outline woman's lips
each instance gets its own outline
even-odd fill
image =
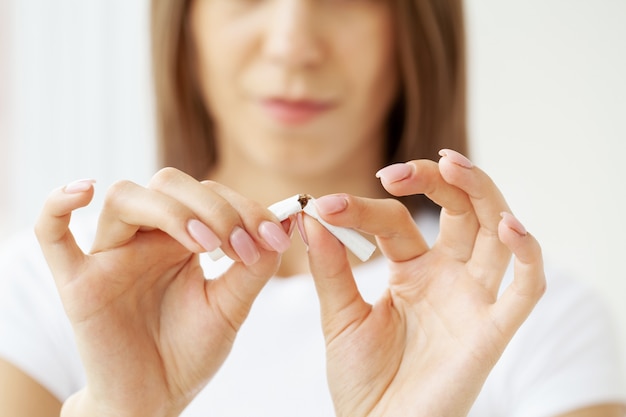
[[[304,124],[319,116],[323,113],[331,109],[332,105],[327,102],[308,100],[298,100],[276,99],[266,99],[261,101],[262,107],[269,116],[280,123],[290,125],[295,125]]]

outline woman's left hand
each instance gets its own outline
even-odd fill
[[[432,248],[427,245],[408,210],[396,200],[373,200],[344,195],[327,196],[317,200],[318,211],[327,222],[340,226],[351,227],[376,236],[379,247],[389,263],[389,281],[389,288],[375,305],[366,304],[358,291],[343,247],[322,227],[309,217],[305,220],[310,262],[321,304],[322,324],[326,340],[329,385],[338,416],[464,416],[469,411],[486,378],[514,334],[530,313],[546,288],[539,244],[512,215],[502,195],[487,175],[455,151],[445,151],[439,163],[422,160],[390,167],[380,173],[383,186],[394,195],[425,194],[442,207],[440,235]],[[514,281],[499,295],[499,290],[512,253],[516,256]]]

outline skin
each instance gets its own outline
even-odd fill
[[[2,404],[2,413],[6,415],[17,416],[48,417],[55,416],[59,416],[61,408],[61,404],[57,398],[47,390],[19,369],[12,364],[0,358],[0,404]]]
[[[123,181],[108,189],[92,249],[84,254],[76,245],[68,227],[71,212],[90,203],[95,189],[88,180],[55,190],[47,200],[35,229],[75,332],[88,383],[63,405],[62,416],[176,416],[208,382],[226,357],[254,299],[270,277],[311,269],[320,301],[327,352],[329,385],[338,416],[418,415],[464,416],[505,346],[541,296],[545,287],[540,246],[513,217],[499,215],[510,210],[500,192],[486,174],[452,151],[438,161],[413,161],[381,171],[380,182],[372,175],[380,166],[384,112],[397,91],[390,16],[384,1],[329,2],[306,0],[269,0],[265,2],[215,0],[192,3],[192,29],[198,48],[201,88],[217,125],[220,161],[202,183],[174,169],[161,170],[146,187]],[[318,211],[329,223],[358,229],[375,238],[382,253],[389,259],[390,285],[385,295],[374,306],[364,303],[356,288],[345,249],[311,218],[302,219],[308,251],[296,243],[288,251],[283,244],[293,227],[293,218],[281,224],[265,208],[268,204],[303,190],[320,197]],[[331,99],[333,109],[305,124],[277,122],[255,104],[263,94],[319,99]],[[388,192],[397,195],[424,193],[443,207],[440,238],[432,248],[426,246],[408,211],[394,200],[378,198]],[[9,415],[32,415],[24,407],[40,398],[49,400],[41,416],[58,415],[59,406],[41,386],[0,360],[0,374],[20,382],[19,392],[29,392],[28,401],[0,390],[0,400]],[[236,263],[220,278],[205,281],[197,255],[219,245]],[[512,252],[516,256],[515,280],[499,299],[496,292]],[[578,411],[571,416],[608,416],[618,408],[605,406]]]
[[[375,1],[325,2],[305,0],[276,0],[257,2],[217,0],[192,2],[191,28],[196,40],[201,87],[208,107],[212,109],[218,133],[217,141],[220,153],[218,164],[208,173],[209,177],[266,206],[287,196],[305,192],[315,196],[346,191],[362,196],[382,197],[386,194],[372,174],[382,166],[383,123],[397,90],[392,16],[387,3]],[[261,101],[269,97],[328,101],[332,108],[308,123],[290,124],[276,119],[263,108]],[[288,276],[309,270],[302,243],[295,241],[293,249],[283,255],[278,275]],[[369,45],[367,54],[353,54],[365,44]]]
[[[264,2],[236,2],[225,0],[193,2],[191,24],[197,47],[201,89],[215,119],[220,159],[217,166],[209,173],[209,177],[269,204],[283,197],[290,187],[300,193],[304,184],[326,193],[330,183],[338,182],[336,189],[361,191],[363,195],[381,194],[381,189],[371,174],[382,165],[381,150],[384,142],[383,127],[386,111],[396,95],[397,83],[391,13],[385,2],[346,2],[336,3],[305,0],[272,0]],[[329,106],[328,110],[308,122],[288,123],[273,117],[261,103],[268,98],[319,101]],[[368,45],[368,54],[353,54],[364,44]],[[251,183],[250,177],[258,178],[258,182]]]
[[[516,225],[504,222],[497,213],[509,210],[496,187],[481,170],[462,167],[446,158],[439,162],[419,161],[413,162],[414,177],[385,185],[390,191],[405,194],[421,189],[446,208],[439,244],[431,249],[425,245],[407,210],[393,199],[370,199],[343,194],[345,208],[326,218],[334,224],[356,228],[376,236],[382,252],[390,261],[390,289],[376,306],[368,306],[359,298],[344,249],[332,236],[308,218],[305,223],[310,263],[322,308],[322,324],[327,343],[329,382],[338,415],[371,416],[405,413],[409,409],[418,409],[426,415],[464,416],[503,349],[542,294],[545,286],[539,246],[531,235],[514,232]],[[67,230],[70,211],[89,203],[94,191],[89,182],[56,191],[49,199],[36,230],[73,327],[87,375],[87,387],[66,401],[62,415],[177,415],[213,375],[226,356],[255,296],[277,268],[279,257],[275,251],[262,250],[260,260],[250,266],[238,261],[225,275],[214,281],[206,281],[198,264],[197,253],[203,251],[185,230],[190,218],[197,218],[209,225],[226,215],[207,212],[212,200],[223,197],[230,206],[218,206],[222,210],[236,210],[250,231],[270,216],[264,208],[252,204],[218,183],[200,183],[172,169],[161,171],[146,189],[124,182],[109,190],[92,253],[83,255]],[[510,254],[513,249],[518,259],[515,281],[499,300],[495,296]],[[473,271],[490,270],[487,277],[473,275]],[[450,394],[459,400],[453,403],[440,400]],[[431,363],[447,364],[432,368]],[[137,391],[144,401],[137,402]]]
[[[345,194],[322,197],[318,208],[327,221],[375,235],[390,264],[390,288],[373,307],[361,301],[343,247],[313,220],[305,218],[308,255],[321,306],[323,331],[326,338],[330,388],[338,416],[421,415],[466,416],[487,374],[545,289],[539,244],[514,219],[494,214],[509,209],[497,188],[481,170],[457,165],[453,152],[438,163],[417,160],[407,164],[409,175],[400,179],[381,173],[382,184],[393,194],[407,194],[421,190],[443,206],[441,234],[436,245],[428,249],[405,208],[394,200],[369,199]],[[190,214],[198,210],[186,211],[196,200],[219,190],[240,210],[251,208],[239,196],[216,184],[200,184],[181,173],[169,170],[161,172],[150,188],[140,190],[125,183],[116,188],[117,199],[109,196],[103,217],[114,221],[103,223],[96,240],[98,248],[87,256],[76,246],[67,227],[69,212],[88,203],[94,191],[90,184],[83,184],[84,191],[58,189],[49,199],[36,229],[73,325],[88,374],[88,386],[65,403],[62,415],[177,415],[211,377],[225,357],[254,297],[277,266],[278,254],[265,250],[256,264],[248,266],[238,261],[221,279],[206,282],[197,269],[197,248],[184,232]],[[515,279],[498,300],[497,291],[511,250],[516,256]],[[125,263],[123,259],[136,259],[138,252],[151,254],[145,263]],[[140,201],[163,207],[146,214]],[[195,188],[194,199],[186,200],[187,187]],[[171,208],[183,199],[188,202],[178,211]],[[180,338],[180,334],[196,334],[198,339]],[[136,402],[138,390],[145,401]],[[173,198],[162,202],[163,194]],[[256,215],[265,216],[263,208]],[[452,396],[456,402],[444,401]]]

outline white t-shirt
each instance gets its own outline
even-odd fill
[[[626,393],[619,366],[620,356],[612,324],[600,299],[581,284],[553,274],[548,274],[548,290],[531,316],[515,336],[489,377],[470,414],[474,417],[534,417],[553,416],[580,407],[607,402],[626,402]],[[240,332],[230,355],[216,376],[183,413],[183,417],[329,416],[334,414],[325,378],[324,344],[319,321],[319,307],[311,276],[272,279],[261,293]],[[65,315],[50,274],[34,237],[29,234],[11,242],[3,251],[0,261],[0,354],[39,382],[62,401],[83,386],[85,379],[69,323]],[[358,266],[353,270],[365,300],[374,301],[385,287],[387,270],[384,258],[378,258]],[[77,239],[85,248],[89,247],[96,221],[86,226],[79,222],[73,226]],[[437,232],[436,217],[417,218],[421,230],[432,243]],[[207,277],[215,276],[229,264],[227,258],[217,263],[202,259]],[[509,270],[505,282],[511,279]]]

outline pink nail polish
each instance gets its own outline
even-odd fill
[[[521,236],[526,236],[528,232],[521,222],[514,216],[511,213],[505,212],[500,213],[502,218],[505,225],[510,229],[514,231]]]
[[[268,221],[262,222],[259,227],[259,235],[275,250],[280,253],[285,252],[291,245],[291,241],[288,235],[282,227]]]
[[[78,180],[66,185],[64,188],[64,192],[70,194],[75,194],[84,192],[90,189],[97,180],[91,179],[81,179],[83,180]]]
[[[320,214],[331,214],[338,213],[346,209],[348,205],[348,201],[346,197],[342,195],[328,195],[315,199],[314,203],[317,209]]]
[[[190,236],[208,252],[210,252],[218,248],[221,244],[219,238],[205,225],[197,219],[190,219],[187,225],[187,229]]]
[[[376,177],[380,179],[386,183],[391,183],[400,181],[405,179],[411,176],[413,172],[414,168],[411,164],[403,163],[397,163],[385,167],[381,169],[376,173]]]
[[[230,239],[230,243],[233,248],[244,264],[251,265],[257,262],[260,258],[260,253],[254,241],[246,231],[239,227],[236,227],[231,234]]]
[[[298,231],[303,241],[307,247],[308,249],[308,239],[304,225],[304,222],[302,213],[299,213],[296,218],[296,222]]]
[[[451,162],[464,168],[468,168],[469,169],[473,167],[473,163],[467,158],[463,155],[453,150],[447,149],[443,149],[438,152],[440,156],[449,158]]]
[[[281,224],[283,231],[291,238],[292,234],[295,229],[296,225],[296,220],[295,215],[293,215],[282,221]]]

